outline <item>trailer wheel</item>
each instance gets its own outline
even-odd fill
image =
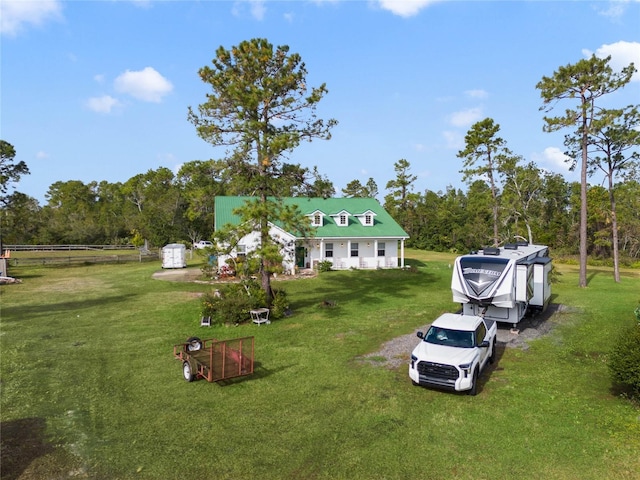
[[[489,358],[489,363],[492,364],[495,362],[496,356],[496,338],[494,337],[492,348],[491,356]]]
[[[471,396],[475,396],[477,393],[477,387],[479,372],[477,366],[473,373],[471,389],[467,393]]]
[[[194,379],[194,375],[192,371],[190,363],[188,361],[184,361],[186,362],[183,362],[183,375],[186,381],[191,383]]]
[[[190,337],[187,341],[187,351],[197,351],[202,349],[202,341],[197,337]]]

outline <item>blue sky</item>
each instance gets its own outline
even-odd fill
[[[15,146],[18,160],[25,160],[31,172],[14,187],[46,204],[45,195],[52,182],[69,180],[123,182],[137,174],[164,166],[175,171],[186,161],[223,158],[224,151],[201,140],[187,118],[187,107],[197,108],[209,90],[197,75],[198,69],[210,63],[219,45],[227,48],[260,36],[300,54],[307,67],[309,85],[327,84],[329,92],[319,105],[318,116],[339,120],[331,140],[303,144],[293,152],[288,161],[317,169],[334,183],[338,193],[349,181],[375,179],[383,199],[386,182],[395,178],[393,163],[406,158],[417,178],[415,192],[446,190],[447,186],[466,189],[459,171],[463,164],[455,154],[464,147],[464,135],[474,122],[490,117],[501,126],[500,134],[512,151],[550,171],[563,173],[568,180],[578,179],[563,161],[563,133],[544,133],[538,82],[562,66],[595,55],[612,55],[611,65],[618,71],[632,61],[640,68],[640,1],[430,1],[426,0],[206,1],[120,1],[0,0],[1,68],[0,137]],[[608,96],[609,107],[640,103],[640,77],[638,73],[625,89]],[[572,104],[560,103],[555,110],[559,114]]]

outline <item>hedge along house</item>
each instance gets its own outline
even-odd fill
[[[270,235],[280,244],[284,271],[288,274],[294,273],[296,268],[316,268],[319,262],[326,261],[332,263],[334,269],[362,268],[367,269],[404,267],[404,242],[409,236],[374,198],[328,198],[287,197],[280,199],[284,203],[296,205],[304,215],[308,216],[314,236],[306,239],[298,237],[292,232],[287,232],[277,225],[270,223]],[[241,219],[232,212],[251,197],[215,197],[215,229],[217,230],[228,224],[237,225]],[[260,241],[259,232],[253,232],[241,239],[234,250],[228,255],[218,255],[218,267],[226,265],[233,267],[233,257],[245,255],[256,248]]]

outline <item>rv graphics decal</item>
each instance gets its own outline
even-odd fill
[[[460,259],[460,265],[464,280],[467,284],[478,297],[485,292],[499,280],[508,264],[508,260],[497,258],[490,259],[477,257],[477,258],[470,257]]]

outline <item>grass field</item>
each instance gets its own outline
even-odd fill
[[[200,294],[213,288],[205,284],[153,280],[160,263],[78,266],[66,268],[23,267],[9,271],[24,283],[0,287],[1,405],[2,479],[88,478],[93,479],[449,479],[640,479],[640,410],[612,390],[606,360],[621,327],[633,321],[633,311],[640,300],[639,271],[624,271],[621,284],[614,283],[610,269],[589,268],[589,288],[577,288],[577,267],[560,264],[552,302],[567,306],[550,320],[555,325],[550,334],[531,343],[528,349],[500,349],[497,365],[483,376],[478,397],[441,392],[412,386],[405,365],[395,371],[358,360],[363,355],[377,351],[382,343],[426,324],[444,311],[455,311],[450,289],[452,255],[408,250],[408,262],[417,269],[326,272],[315,278],[279,282],[292,302],[293,315],[269,325],[203,328],[199,326]],[[224,339],[255,335],[256,373],[222,384],[183,381],[180,363],[172,357],[172,345],[194,335]],[[324,300],[336,303],[334,308],[322,308]]]

